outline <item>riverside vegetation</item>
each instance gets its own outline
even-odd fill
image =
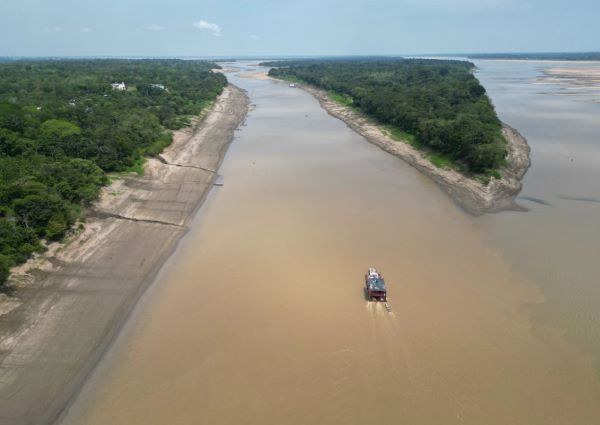
[[[82,208],[98,197],[101,187],[109,182],[108,172],[140,171],[144,156],[157,154],[172,141],[172,130],[186,126],[191,116],[198,114],[219,95],[227,83],[224,75],[210,71],[218,66],[212,62],[171,60],[41,60],[37,61],[8,61],[0,64],[0,288],[5,284],[10,268],[27,260],[32,253],[45,250],[43,240],[52,241],[61,239],[80,217]],[[114,87],[110,84],[125,82],[125,87]]]
[[[498,169],[505,164],[506,151],[506,141],[501,133],[502,125],[485,90],[473,74],[474,66],[471,62],[447,60],[366,58],[362,59],[311,60],[266,62],[261,65],[274,67],[269,72],[270,76],[309,84],[328,91],[332,99],[347,106],[355,108],[386,126],[386,130],[394,139],[406,141],[415,147],[427,149],[432,162],[439,166],[451,166],[466,174],[471,174],[485,181],[491,176],[499,177]]]

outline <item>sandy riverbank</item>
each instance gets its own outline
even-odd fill
[[[547,84],[556,85],[565,90],[554,94],[561,95],[581,95],[598,94],[600,87],[600,63],[594,66],[590,65],[583,67],[555,67],[543,69],[543,73],[535,80],[539,84]]]
[[[505,124],[502,131],[508,142],[508,165],[501,170],[502,178],[498,179],[492,178],[487,186],[454,170],[435,166],[424,154],[407,143],[398,142],[385,133],[383,127],[361,114],[330,99],[325,91],[306,85],[300,85],[301,88],[312,94],[329,114],[343,121],[350,127],[369,141],[386,151],[402,159],[432,179],[465,210],[475,215],[509,209],[519,209],[514,200],[522,188],[521,180],[530,165],[529,155],[530,151],[526,141],[516,130]]]
[[[514,201],[516,197],[522,188],[521,180],[530,166],[530,149],[525,139],[519,132],[508,125],[504,124],[502,131],[508,142],[508,165],[501,169],[502,179],[492,178],[487,186],[454,170],[435,166],[424,154],[407,143],[398,142],[387,135],[383,127],[365,116],[330,99],[326,91],[304,84],[296,85],[313,95],[329,114],[345,122],[348,126],[371,142],[387,152],[399,157],[432,179],[459,205],[468,212],[475,215],[512,209],[523,210]],[[259,78],[249,74],[249,78]]]
[[[144,176],[129,176],[104,189],[101,198],[88,213],[85,230],[62,246],[57,245],[45,256],[32,261],[16,271],[17,285],[10,306],[0,316],[0,421],[3,425],[42,424],[52,423],[61,413],[106,349],[140,296],[173,250],[181,236],[186,233],[188,224],[215,181],[216,173],[236,129],[243,120],[248,109],[248,98],[242,90],[230,85],[222,93],[209,113],[191,129],[177,132],[173,144],[157,159],[149,159]]]

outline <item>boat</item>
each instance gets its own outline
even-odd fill
[[[290,83],[289,86],[291,88],[295,88],[296,86],[296,84],[294,83]]]
[[[365,275],[365,290],[369,301],[378,301],[387,302],[387,292],[384,279],[382,275],[374,267],[370,267]]]

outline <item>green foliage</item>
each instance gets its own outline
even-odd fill
[[[61,239],[64,235],[66,231],[70,226],[70,223],[67,223],[65,216],[62,214],[54,214],[50,219],[46,225],[45,232],[45,237],[49,240],[57,240]]]
[[[30,140],[22,137],[17,133],[5,128],[0,128],[0,156],[16,156],[23,155],[34,150],[34,143]]]
[[[452,168],[454,164],[453,163],[452,159],[442,154],[441,154],[433,152],[428,155],[429,160],[437,167],[442,168]]]
[[[4,255],[0,254],[0,290],[2,289],[8,277],[10,272],[10,268],[13,264],[9,257],[8,257]]]
[[[291,83],[296,83],[300,84],[306,82],[292,75],[282,75],[277,77],[283,80],[288,81]],[[267,62],[263,63],[260,64],[262,65],[269,66]],[[280,65],[281,63],[279,62],[275,62]]]
[[[65,228],[60,231],[66,230],[67,223],[71,224],[72,219],[69,215],[68,206],[58,194],[54,193],[48,193],[44,191],[39,192],[26,195],[22,198],[15,199],[12,203],[11,207],[15,215],[17,225],[29,229],[33,229],[37,236],[42,238],[48,236],[48,225],[52,221],[55,226],[49,235],[56,236],[58,222],[64,223]]]
[[[81,134],[81,129],[76,125],[64,120],[52,119],[42,123],[39,129],[39,135],[37,138],[38,143],[36,145],[37,151],[53,157],[67,154],[75,146],[79,145]]]
[[[331,99],[337,103],[342,105],[345,106],[349,107],[353,106],[353,101],[351,97],[347,95],[343,94],[340,94],[333,91],[330,91],[328,94]]]
[[[198,115],[224,88],[226,81],[224,75],[211,72],[214,64],[202,61],[164,60],[67,60],[25,61],[0,62],[0,286],[5,281],[10,267],[26,261],[31,254],[43,250],[42,240],[60,240],[77,220],[83,207],[98,197],[101,187],[109,182],[106,172],[132,170],[143,174],[144,155],[157,155],[173,141],[171,130],[187,125],[190,116]],[[112,90],[111,83],[125,82],[127,91]]]
[[[267,66],[279,66],[268,71],[270,75],[279,78],[300,80],[334,93],[334,100],[355,107],[388,127],[390,133],[414,145],[418,145],[437,153],[436,160],[439,164],[442,158],[458,163],[470,173],[488,173],[501,165],[506,154],[505,141],[501,133],[501,124],[484,89],[472,73],[473,66],[470,62],[437,60],[364,58],[366,59],[308,60],[268,63]]]
[[[178,129],[186,124],[189,116],[198,115],[224,88],[227,78],[210,70],[216,66],[210,62],[187,60],[71,60],[47,61],[13,61],[0,64],[0,127],[15,134],[10,147],[24,148],[26,144],[23,140],[13,140],[15,136],[27,140],[35,140],[34,149],[38,153],[56,158],[67,156],[89,159],[105,171],[123,171],[132,166],[138,157],[162,137],[164,129]],[[111,83],[124,82],[128,90],[112,90]],[[9,136],[0,132],[0,138]]]
[[[31,253],[41,251],[42,249],[37,236],[32,229],[25,228],[17,225],[14,220],[4,218],[0,218],[0,254],[10,259],[13,264],[18,264],[24,262],[29,257]]]
[[[25,115],[22,109],[18,106],[14,104],[7,101],[0,101],[0,127],[6,129],[17,132],[21,131],[25,125]]]
[[[92,162],[88,160],[77,158],[67,158],[59,162],[50,163],[44,166],[40,171],[40,176],[49,186],[54,187],[60,196],[71,203],[86,205],[98,197],[100,187],[108,183],[108,178],[100,168]]]
[[[131,166],[127,168],[124,172],[129,173],[135,173],[140,176],[143,176],[145,171],[144,167],[145,163],[146,162],[144,157],[140,156],[141,157],[137,158]]]
[[[410,134],[395,127],[390,125],[386,125],[383,130],[386,135],[397,141],[406,142],[417,149],[421,148],[421,145],[413,134]]]
[[[167,131],[161,134],[153,143],[153,144],[144,149],[144,153],[150,156],[156,156],[172,143],[173,139],[173,132]]]

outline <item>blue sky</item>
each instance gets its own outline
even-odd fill
[[[0,56],[123,56],[219,56],[389,54],[542,51],[600,51],[600,0],[419,0],[169,0],[0,0]]]

